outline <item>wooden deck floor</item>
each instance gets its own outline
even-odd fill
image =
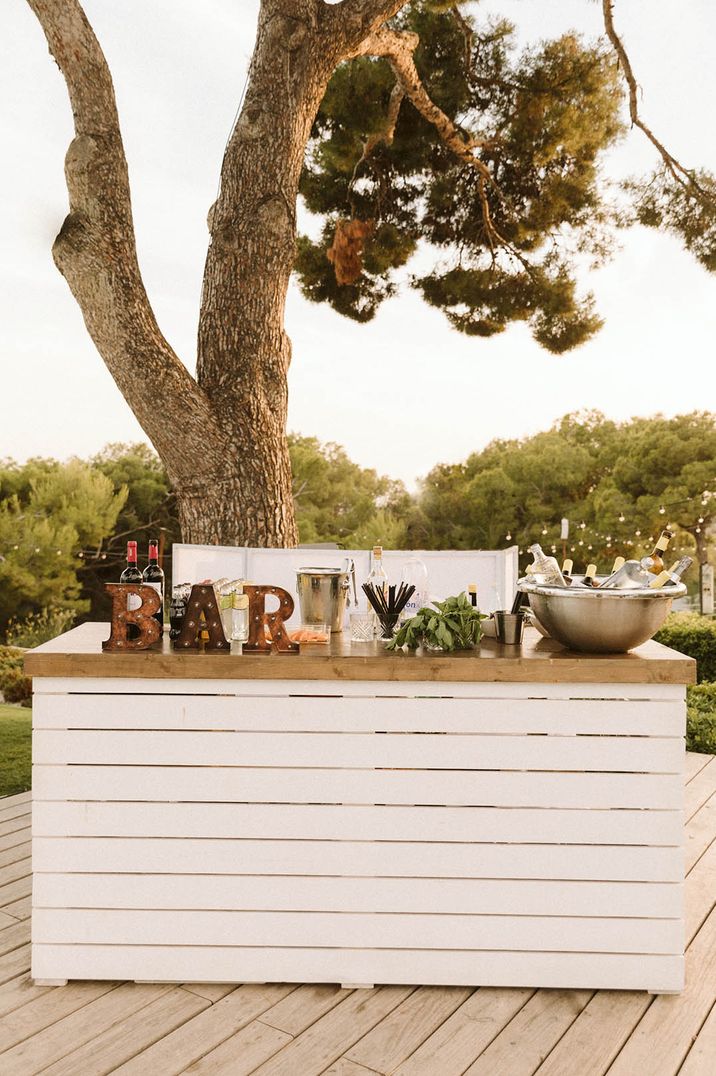
[[[0,800],[0,1072],[5,1076],[28,1076],[35,1073],[93,1076],[118,1072],[126,1076],[169,1076],[180,1073],[279,1076],[370,1076],[397,1073],[401,1076],[528,1076],[596,1076],[607,1072],[612,1076],[713,1076],[716,1066],[716,756],[687,755],[687,987],[682,995],[653,997],[642,993],[479,988],[385,987],[363,991],[311,985],[221,986],[189,983],[179,986],[97,982],[72,983],[62,988],[36,987],[29,978],[30,896],[30,793]]]

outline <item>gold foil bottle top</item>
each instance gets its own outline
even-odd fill
[[[569,558],[565,558],[562,566],[562,570],[563,574],[567,575],[567,574],[571,575],[573,570],[573,560]]]
[[[612,575],[617,571],[623,566],[625,562],[625,558],[622,556],[617,556],[612,567]]]

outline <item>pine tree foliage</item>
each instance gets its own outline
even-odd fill
[[[477,145],[488,175],[454,152],[408,99],[396,99],[396,76],[388,59],[361,55],[337,67],[316,119],[300,188],[305,206],[323,222],[319,238],[300,238],[296,268],[303,295],[358,321],[368,321],[406,278],[459,332],[489,338],[516,321],[527,322],[537,342],[558,354],[587,341],[602,325],[591,295],[579,293],[575,271],[586,255],[599,265],[613,247],[614,226],[635,221],[680,232],[685,243],[709,270],[716,267],[716,216],[713,178],[701,175],[704,198],[696,201],[690,184],[680,185],[667,170],[661,181],[636,179],[628,187],[634,211],[626,212],[603,172],[603,156],[624,134],[627,93],[613,46],[606,40],[588,42],[573,33],[519,49],[515,27],[507,21],[481,18],[478,6],[413,0],[388,24],[390,29],[419,35],[414,61],[426,91],[468,141]],[[357,265],[347,282],[329,257],[346,221],[369,222]]]

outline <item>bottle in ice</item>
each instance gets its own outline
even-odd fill
[[[596,579],[597,565],[594,563],[588,563],[585,573],[582,579],[582,585],[589,588],[597,588],[599,585]]]
[[[673,532],[668,529],[664,529],[656,543],[653,551],[650,556],[642,558],[641,563],[642,567],[654,575],[659,575],[665,568],[663,556],[667,549],[670,541],[673,536]]]
[[[539,543],[535,543],[527,549],[532,554],[534,559],[533,568],[534,572],[541,576],[541,581],[544,585],[565,587],[569,585],[565,580],[556,559],[552,556],[547,556],[542,549]]]
[[[561,570],[564,579],[567,584],[571,585],[573,577],[573,560],[570,558],[565,558],[563,562]]]
[[[673,564],[669,570],[664,570],[651,580],[649,584],[650,589],[658,589],[665,586],[680,584],[682,574],[688,569],[693,561],[692,557],[686,556]]]

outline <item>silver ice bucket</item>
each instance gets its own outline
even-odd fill
[[[323,622],[329,624],[333,633],[342,632],[347,599],[348,601],[351,575],[355,594],[355,569],[352,561],[347,561],[343,568],[304,567],[297,569],[297,586],[302,622],[307,623]]]

